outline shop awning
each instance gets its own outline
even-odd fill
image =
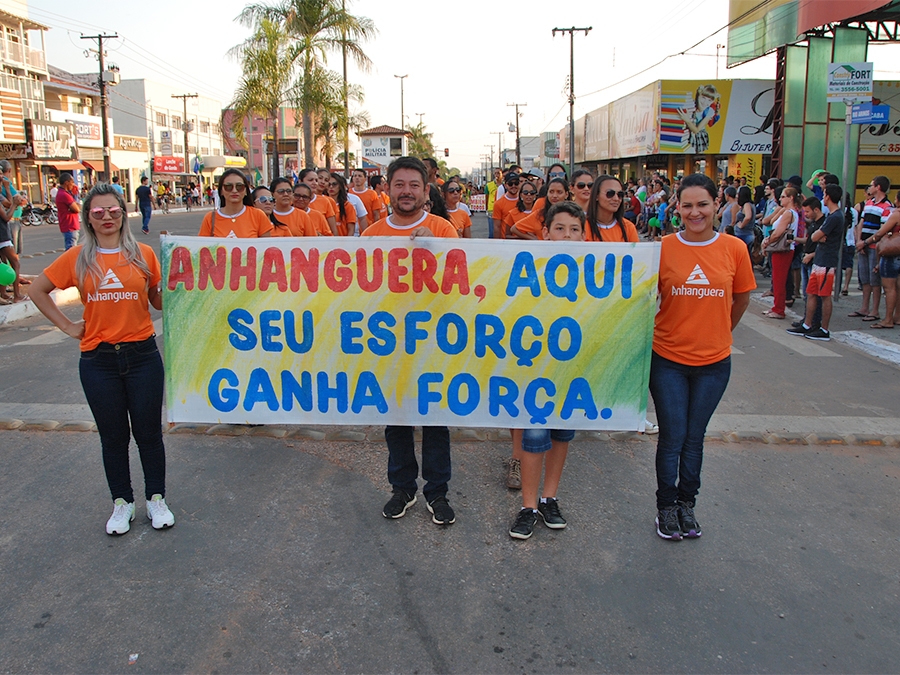
[[[81,160],[82,163],[88,168],[93,170],[97,172],[104,172],[104,164],[102,160]],[[119,171],[118,167],[117,167],[110,161],[110,171]]]
[[[72,160],[45,160],[41,161],[36,161],[35,164],[42,166],[51,166],[60,171],[85,170],[86,167],[80,162]]]

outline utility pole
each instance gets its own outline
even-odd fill
[[[494,165],[493,164],[493,153],[494,145],[492,144],[485,144],[484,147],[486,147],[490,148],[490,154],[489,156],[491,176],[493,176]]]
[[[401,89],[401,131],[405,131],[405,125],[404,102],[404,80],[409,74],[399,75],[394,74],[394,77],[400,79]]]
[[[725,49],[727,45],[724,45],[717,43],[716,48],[716,80],[720,79],[719,78],[719,53],[720,49]]]
[[[499,132],[489,132],[492,134],[496,134],[498,137],[498,166],[503,172],[503,146],[502,137],[503,131]]]
[[[556,28],[552,29],[552,34],[555,38],[557,32],[570,34],[570,65],[569,88],[569,107],[570,111],[569,118],[569,177],[574,173],[574,142],[575,130],[574,107],[575,98],[574,91],[574,33],[584,31],[586,37],[593,27],[580,28],[573,27],[569,28]]]
[[[114,39],[118,38],[117,34],[110,35],[102,34],[88,36],[82,35],[81,39],[97,40],[98,45],[99,73],[98,84],[100,93],[101,120],[103,151],[104,173],[103,179],[107,182],[111,182],[110,150],[108,124],[108,100],[106,88],[105,71],[105,54],[103,46],[103,40]]]
[[[520,141],[519,122],[519,118],[521,115],[519,112],[519,106],[526,107],[528,103],[512,103],[507,105],[507,107],[515,107],[515,122],[516,144],[516,164],[522,167],[521,158]]]
[[[348,87],[347,64],[347,39],[345,29],[342,28],[342,48],[343,70],[343,92],[344,114],[345,114],[343,143],[344,147],[343,159],[345,180],[349,182],[350,175],[349,160],[349,124],[350,120],[349,113]],[[344,13],[346,13],[345,0],[342,0],[341,6]]]
[[[182,122],[182,127],[184,134],[184,153],[185,173],[191,173],[189,161],[188,142],[189,127],[187,115],[187,98],[198,98],[198,93],[190,94],[172,95],[171,98],[179,98],[183,100],[184,109],[183,107],[184,114]],[[187,188],[187,180],[185,180],[185,185]]]

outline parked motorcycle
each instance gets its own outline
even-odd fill
[[[45,223],[58,224],[58,214],[55,205],[49,204],[36,205],[29,203],[23,207],[21,221],[26,225],[32,225],[36,226]]]

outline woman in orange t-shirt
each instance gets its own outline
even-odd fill
[[[293,191],[291,181],[285,177],[279,177],[272,180],[269,190],[274,195],[275,203],[268,215],[274,227],[272,237],[285,237],[318,236],[315,226],[307,213],[293,206]]]
[[[299,182],[310,187],[312,194],[309,203],[303,207],[321,213],[326,220],[330,234],[337,237],[336,208],[333,201],[326,195],[322,195],[323,187],[320,183],[318,174],[315,169],[303,169],[299,175]]]
[[[319,212],[311,209],[309,205],[314,193],[311,187],[305,183],[297,183],[293,189],[293,203],[295,208],[307,214],[315,230],[319,236],[333,236],[330,228],[324,216]]]
[[[338,232],[338,236],[354,236],[358,225],[358,219],[356,210],[354,206],[349,200],[347,196],[347,186],[343,176],[336,174],[329,174],[329,181],[327,187],[327,196],[331,198],[335,203],[337,207],[336,220]]]
[[[625,193],[621,182],[613,176],[603,175],[594,180],[586,213],[587,217],[587,227],[585,233],[585,240],[599,242],[638,242],[639,238],[636,228],[632,222],[624,218],[625,202]]]
[[[85,197],[81,214],[83,243],[68,250],[44,270],[31,287],[30,296],[42,313],[65,334],[80,341],[81,355],[79,370],[83,389],[99,431],[104,468],[115,508],[105,527],[108,534],[123,534],[129,530],[135,511],[129,466],[129,444],[132,433],[137,444],[144,474],[147,515],[156,530],[173,526],[175,520],[165,501],[165,452],[161,428],[161,416],[164,376],[163,365],[156,343],[149,307],[162,308],[160,265],[151,247],[137,242],[126,222],[126,203],[108,183],[98,183]],[[84,306],[83,320],[73,321],[63,314],[50,295],[54,288],[67,288],[77,286]]]
[[[515,223],[510,229],[508,235],[513,238],[532,240],[541,240],[546,213],[550,206],[567,200],[569,196],[568,183],[564,178],[552,178],[546,187],[545,200],[541,206],[536,202],[531,214]]]
[[[511,229],[519,222],[532,215],[538,192],[534,184],[530,182],[523,182],[519,191],[519,195],[515,207],[506,213],[502,219],[503,229],[506,234],[506,238],[510,239],[514,238],[511,234]]]
[[[265,214],[254,206],[249,183],[242,172],[233,168],[225,171],[219,179],[218,188],[221,206],[205,215],[198,235],[227,238],[254,238],[271,236],[274,227]]]
[[[660,537],[673,540],[700,537],[701,530],[694,514],[695,501],[699,490],[704,438],[707,426],[726,388],[730,376],[732,332],[749,305],[750,291],[757,287],[747,248],[738,238],[715,232],[717,188],[709,177],[694,173],[684,178],[677,193],[678,207],[685,230],[662,239],[659,272],[659,308],[655,321],[649,383],[659,422],[659,434],[656,454],[657,492],[657,532]]]
[[[450,221],[456,229],[457,233],[460,238],[471,238],[471,219],[468,213],[459,206],[461,200],[462,188],[458,181],[451,180],[444,183],[441,187],[446,206],[447,213]]]

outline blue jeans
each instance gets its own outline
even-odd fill
[[[162,435],[161,413],[164,378],[163,366],[154,336],[144,341],[116,344],[101,343],[96,349],[82,352],[79,367],[82,386],[96,423],[101,441],[103,462],[112,499],[122,498],[127,502],[134,502],[129,465],[129,445],[132,432],[137,444],[145,480],[145,495],[148,500],[155,494],[165,495],[165,453]]]
[[[487,215],[488,223],[488,238],[493,240],[494,236],[494,221],[492,215]]]
[[[422,477],[426,482],[422,492],[429,503],[436,498],[446,494],[451,475],[450,442],[449,428],[444,426],[433,427],[423,426],[422,457]],[[418,465],[415,457],[414,428],[410,426],[385,426],[385,438],[389,452],[388,465],[388,480],[393,487],[401,489],[409,495],[414,495],[417,490]]]
[[[65,250],[68,250],[73,247],[76,243],[78,235],[78,231],[63,232],[64,238],[64,242]]]
[[[650,391],[653,397],[660,429],[656,454],[657,492],[657,508],[662,509],[682,501],[693,506],[699,490],[703,451],[703,442],[707,426],[727,386],[731,368],[730,356],[716,363],[704,366],[688,366],[665,359],[654,352],[651,359],[650,380]]]
[[[142,229],[146,231],[149,230],[149,223],[151,218],[152,210],[152,206],[149,204],[141,204],[139,207],[141,212],[142,218]]]

